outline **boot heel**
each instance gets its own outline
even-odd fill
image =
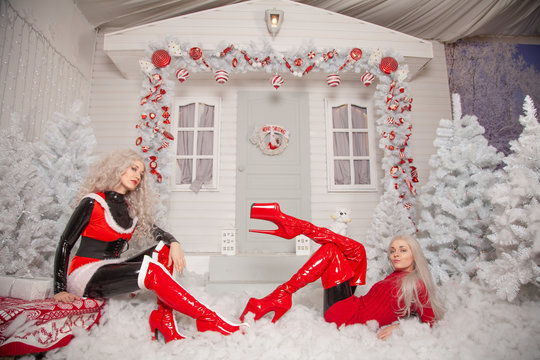
[[[285,238],[289,238],[289,234],[286,233],[283,229],[279,228],[278,229],[272,230],[261,230],[249,229],[250,232],[266,234],[273,235]]]
[[[273,311],[274,315],[272,321],[274,324],[278,320],[290,309],[291,305],[288,301],[284,304],[276,304],[272,302],[265,303],[264,299],[250,298],[241,316],[240,315],[240,320],[243,321],[245,315],[249,312],[253,313],[255,315],[254,319],[255,321],[259,320],[267,314]]]
[[[288,310],[288,309],[279,308],[274,310],[274,316],[272,320],[272,323],[276,323]]]

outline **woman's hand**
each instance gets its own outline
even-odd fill
[[[378,339],[385,340],[390,337],[393,331],[399,327],[399,324],[392,324],[383,328],[377,333],[377,337]]]
[[[54,295],[54,299],[56,302],[71,303],[75,301],[80,299],[80,297],[70,293],[63,291],[64,292],[60,292]]]
[[[173,242],[170,244],[170,248],[168,266],[171,266],[171,264],[174,264],[174,267],[178,273],[182,272],[186,265],[186,263],[183,251],[179,243],[177,242]]]

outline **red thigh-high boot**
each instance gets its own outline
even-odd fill
[[[138,279],[138,284],[141,289],[148,289],[154,292],[162,303],[171,308],[195,319],[198,331],[214,331],[219,332],[224,335],[229,335],[239,330],[241,324],[233,324],[225,320],[216,313],[200,302],[196,299],[176,281],[164,266],[145,255]]]
[[[317,243],[322,245],[332,243],[336,245],[350,263],[350,265],[354,272],[354,276],[350,280],[351,287],[365,284],[365,275],[367,267],[366,254],[364,246],[358,242],[352,239],[336,233],[326,228],[318,227],[307,221],[299,219],[281,212],[279,204],[275,203],[254,203],[251,208],[251,218],[270,221],[279,227],[274,230],[256,230],[250,229],[251,232],[264,233],[279,236],[287,239],[291,239],[301,234],[308,237]]]
[[[324,288],[326,289],[347,281],[355,274],[350,267],[349,262],[335,244],[326,244],[317,250],[289,281],[279,286],[271,293],[262,299],[250,298],[240,318],[242,322],[247,313],[251,312],[255,314],[254,320],[258,320],[269,312],[274,311],[274,316],[272,322],[276,322],[283,314],[291,308],[292,304],[292,294],[309,283],[321,278]]]
[[[158,308],[151,313],[149,319],[150,328],[153,334],[153,340],[156,340],[158,332],[162,334],[166,342],[183,339],[186,338],[178,332],[172,308],[164,304],[158,297],[157,304]],[[169,256],[169,246],[162,242],[159,242],[152,255],[152,259],[158,262],[164,266],[170,274],[173,274],[173,265],[168,266]]]

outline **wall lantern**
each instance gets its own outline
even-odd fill
[[[267,10],[265,12],[265,17],[268,30],[272,35],[273,36],[275,36],[279,30],[283,21],[283,18],[284,14],[283,10],[279,10],[274,8],[275,9]]]

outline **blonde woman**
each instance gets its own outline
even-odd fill
[[[142,158],[133,150],[121,150],[105,156],[91,169],[89,177],[83,183],[79,196],[79,202],[60,239],[57,249],[54,267],[54,300],[61,302],[71,302],[81,297],[110,297],[144,288],[153,291],[157,296],[157,309],[150,314],[149,321],[154,340],[160,333],[166,342],[185,338],[177,331],[173,309],[196,319],[198,331],[215,331],[227,335],[239,330],[239,325],[227,322],[188,293],[172,276],[173,269],[181,272],[185,266],[185,259],[181,246],[173,236],[154,225],[153,212],[156,195],[152,191],[147,181],[148,174]],[[133,236],[142,244],[144,240],[153,239],[157,244],[130,258],[120,258],[121,253]],[[79,249],[69,263],[71,250],[80,239]]]
[[[324,316],[326,321],[335,323],[339,326],[367,322],[375,319],[381,328],[377,335],[381,339],[387,339],[398,326],[397,321],[414,313],[418,314],[421,321],[431,324],[442,317],[443,313],[423,252],[416,239],[411,236],[396,235],[389,246],[388,255],[395,271],[375,284],[366,295],[359,297],[353,295],[357,285],[365,284],[366,262],[366,254],[363,245],[350,238],[335,233],[325,228],[321,228],[307,222],[282,213],[277,203],[269,204],[253,204],[251,210],[251,218],[260,219],[273,222],[279,227],[274,230],[249,230],[255,232],[271,234],[290,239],[302,234],[322,245],[289,281],[279,286],[267,296],[261,299],[250,298],[240,318],[242,322],[247,312],[253,312],[256,321],[269,312],[274,312],[273,322],[277,321],[292,305],[292,294],[309,283],[321,279],[324,290]]]

